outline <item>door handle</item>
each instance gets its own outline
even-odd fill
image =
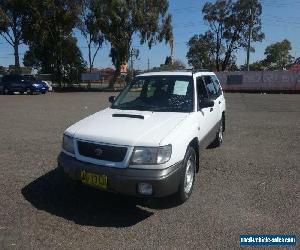
[[[214,109],[212,108],[210,108],[210,112],[213,112]]]

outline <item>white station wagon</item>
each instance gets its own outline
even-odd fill
[[[164,197],[176,193],[179,202],[183,203],[189,198],[192,192],[196,174],[199,170],[199,151],[211,146],[219,146],[222,142],[225,129],[225,101],[219,81],[214,73],[198,71],[176,71],[172,72],[153,72],[140,75],[134,78],[117,97],[110,97],[111,107],[94,114],[74,124],[65,131],[63,138],[62,151],[58,157],[58,164],[71,179],[108,191],[143,197]]]

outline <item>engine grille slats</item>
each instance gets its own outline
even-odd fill
[[[97,144],[89,142],[77,141],[78,149],[79,154],[85,157],[93,158],[99,160],[114,162],[123,162],[127,153],[127,148],[125,147],[116,146],[106,145]]]

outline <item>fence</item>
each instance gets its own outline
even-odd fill
[[[254,72],[218,72],[217,75],[219,79],[224,90],[231,91],[293,91],[300,91],[300,72],[282,71],[260,71]]]

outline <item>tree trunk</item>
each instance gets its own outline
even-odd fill
[[[16,69],[19,74],[20,72],[20,68],[19,53],[19,47],[18,42],[15,42],[14,45],[14,49],[15,65]]]
[[[88,52],[89,66],[89,71],[91,74],[93,66],[91,51],[91,42],[89,42],[88,47]]]
[[[112,78],[109,84],[109,88],[113,88],[116,82],[118,77],[120,74],[120,65],[118,65],[117,64],[116,69]]]
[[[250,53],[251,45],[252,31],[252,27],[250,24],[249,29],[248,39],[247,46],[247,61],[246,63],[247,67],[247,71],[250,71]]]
[[[61,68],[61,64],[59,60],[57,60],[56,65],[56,72],[57,80],[59,84],[59,87],[62,88],[62,77]]]
[[[228,50],[225,55],[224,62],[223,60],[222,67],[222,71],[225,71],[228,65],[231,55],[232,51],[230,50]]]
[[[220,43],[219,34],[217,34],[217,39],[216,54],[216,70],[218,71],[220,70],[219,65],[220,67],[220,47],[221,47]]]
[[[247,71],[250,71],[250,55],[251,43],[252,33],[253,17],[251,2],[249,8],[251,20],[249,27],[248,34],[247,54],[247,63],[246,61],[247,67]]]
[[[19,34],[17,30],[17,16],[15,12],[13,12],[13,17],[12,24],[13,22],[12,29],[14,39],[12,39],[14,52],[15,62],[15,67],[17,72],[20,73],[20,69],[19,54],[19,47],[18,47],[20,43],[20,38]]]
[[[88,47],[88,51],[89,65],[89,71],[91,74],[93,66],[92,64],[91,51],[91,42],[89,42]],[[89,80],[88,83],[88,89],[91,89],[91,80]]]
[[[233,36],[229,46],[225,54],[225,56],[224,60],[222,64],[222,71],[225,71],[227,67],[231,57],[231,55],[234,49],[234,44],[237,40],[237,39],[239,32],[240,31],[236,31]]]

